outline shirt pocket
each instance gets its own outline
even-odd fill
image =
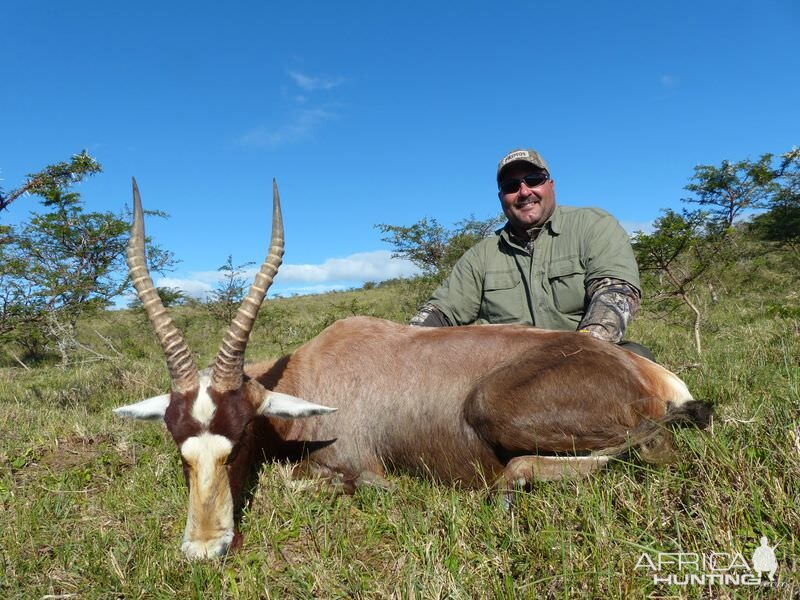
[[[550,263],[548,279],[552,292],[554,305],[561,314],[581,314],[585,308],[585,298],[586,294],[584,281],[585,271],[577,256],[559,258]]]
[[[517,271],[487,271],[484,278],[484,287],[480,317],[490,323],[515,323],[524,321],[522,314],[524,307],[521,303],[520,295],[521,277]]]

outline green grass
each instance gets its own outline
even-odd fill
[[[679,462],[662,467],[620,461],[588,480],[537,484],[528,492],[518,492],[511,512],[486,490],[466,491],[397,473],[394,492],[363,489],[348,497],[311,482],[291,481],[283,464],[266,464],[241,524],[243,550],[217,562],[185,562],[179,550],[186,509],[186,493],[177,452],[163,425],[115,420],[109,409],[167,390],[168,380],[162,357],[143,314],[133,311],[106,313],[81,325],[83,339],[110,357],[62,368],[56,365],[0,368],[0,598],[157,598],[165,597],[254,598],[437,598],[800,597],[800,303],[795,275],[769,272],[759,286],[728,290],[714,306],[705,298],[704,357],[694,355],[689,332],[678,314],[664,320],[645,309],[633,326],[630,337],[651,347],[663,363],[680,373],[696,397],[716,403],[717,415],[709,432],[681,431],[677,436]],[[369,290],[269,301],[262,310],[247,356],[256,360],[291,350],[335,319],[355,313],[407,320],[420,293],[408,284],[398,283]],[[649,572],[633,569],[642,552],[741,552],[748,561],[763,534],[777,547],[778,583],[765,587],[655,585]],[[202,366],[213,357],[225,326],[204,317],[200,308],[183,308],[173,312]]]

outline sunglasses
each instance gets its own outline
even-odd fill
[[[549,174],[545,172],[538,172],[519,178],[510,178],[499,182],[499,189],[504,194],[516,193],[520,188],[523,181],[528,188],[535,188],[547,182],[550,178]]]

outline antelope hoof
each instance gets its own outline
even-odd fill
[[[198,560],[219,558],[223,556],[230,550],[234,550],[241,545],[241,538],[240,534],[232,532],[227,532],[222,537],[206,540],[184,540],[181,549],[186,558],[190,560]]]

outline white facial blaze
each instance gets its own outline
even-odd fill
[[[223,555],[234,538],[234,526],[233,503],[225,462],[232,449],[233,445],[229,439],[223,436],[206,432],[194,437],[188,438],[180,447],[181,454],[189,466],[189,507],[182,549],[187,558],[209,558]]]
[[[216,406],[208,393],[208,389],[210,385],[210,377],[202,374],[199,379],[199,392],[193,404],[191,413],[193,417],[203,425],[208,426],[216,411]]]

